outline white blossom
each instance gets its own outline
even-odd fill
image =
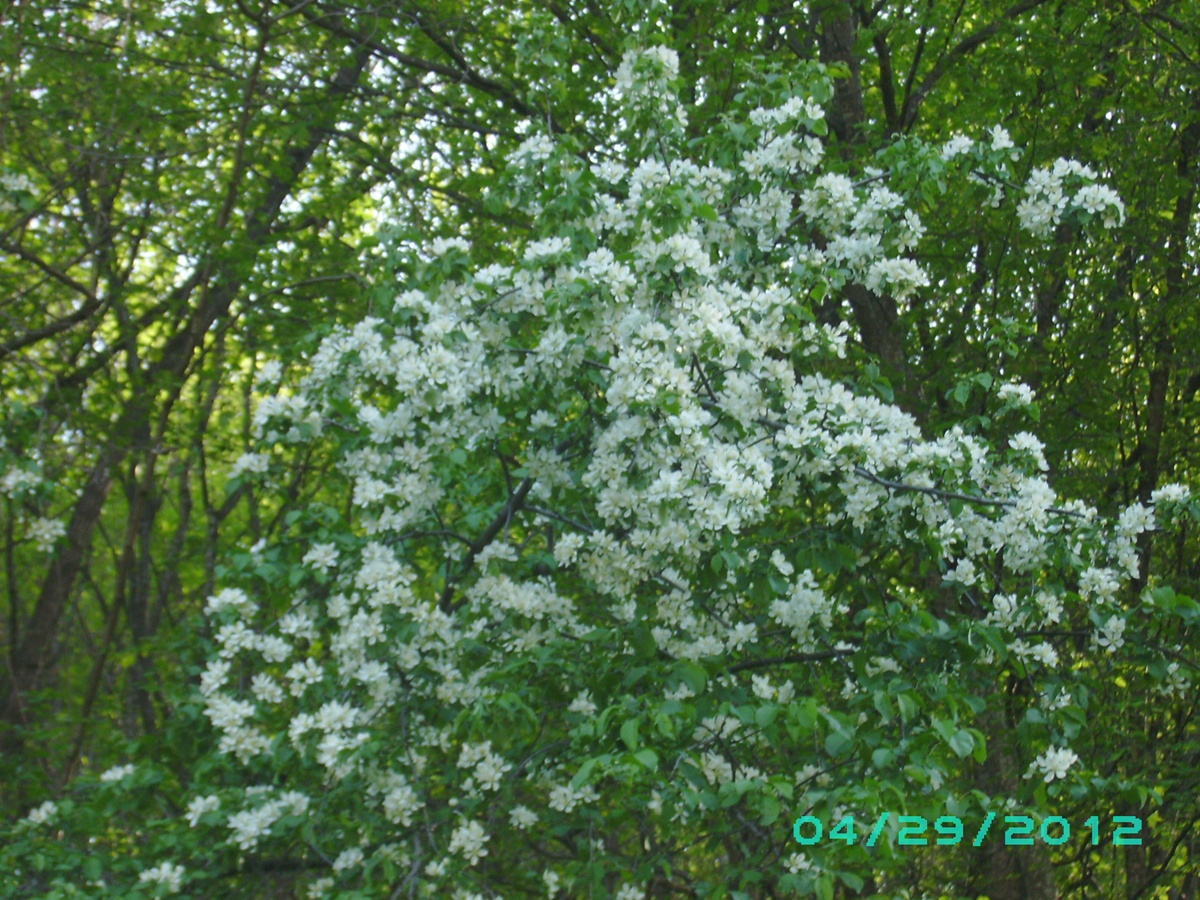
[[[1036,758],[1025,775],[1026,779],[1032,777],[1038,769],[1044,776],[1043,780],[1048,783],[1054,780],[1065,778],[1070,767],[1079,761],[1079,757],[1072,751],[1066,748],[1051,747]]]
[[[220,801],[218,795],[209,795],[202,797],[196,797],[189,801],[187,818],[190,827],[196,827],[199,823],[200,818],[207,812],[216,811],[220,806]]]
[[[58,807],[56,803],[52,801],[46,801],[30,811],[26,817],[26,821],[32,824],[42,824],[53,818],[58,813]]]
[[[330,569],[336,567],[338,563],[338,552],[336,546],[331,543],[319,543],[312,546],[302,559],[302,563],[322,572],[326,572]]]
[[[29,534],[35,541],[39,552],[48,552],[53,549],[55,542],[66,534],[66,525],[57,519],[37,518],[29,526]]]
[[[526,830],[537,823],[538,819],[536,814],[523,805],[519,805],[510,810],[509,814],[510,820],[513,826],[522,830]]]
[[[448,848],[449,853],[460,853],[471,867],[475,865],[489,853],[485,845],[490,839],[481,824],[476,821],[467,821],[456,828],[451,836]]]
[[[111,782],[120,781],[132,775],[136,769],[132,764],[128,764],[110,768],[100,775],[100,782]]]
[[[181,888],[186,869],[181,865],[166,862],[144,870],[139,875],[139,883],[152,883],[161,885],[165,888],[167,893],[177,893]]]

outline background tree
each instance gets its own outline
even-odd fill
[[[174,665],[177,629],[213,588],[219,558],[282,534],[287,513],[320,492],[329,458],[298,459],[292,501],[270,501],[251,481],[225,498],[221,487],[250,439],[249,396],[263,356],[297,359],[332,321],[354,322],[391,297],[364,280],[379,210],[403,248],[468,229],[476,248],[509,246],[532,222],[483,201],[525,121],[569,137],[585,160],[600,143],[597,100],[633,26],[680,51],[683,94],[699,104],[687,127],[701,137],[765,63],[788,68],[813,58],[845,67],[830,108],[831,150],[857,178],[894,132],[941,142],[957,130],[1002,121],[1027,153],[1016,175],[1066,154],[1100,166],[1130,206],[1126,228],[1085,247],[1067,224],[1046,251],[1018,235],[1012,202],[981,219],[978,199],[917,205],[930,234],[916,252],[935,284],[906,302],[853,287],[830,293],[817,312],[825,322],[847,321],[890,378],[900,402],[934,433],[965,413],[987,417],[987,394],[1009,377],[1038,388],[1051,475],[1064,494],[1093,497],[1105,512],[1148,496],[1166,478],[1188,481],[1195,362],[1189,358],[1193,137],[1194,16],[1185,4],[1024,3],[999,11],[992,5],[739,4],[721,13],[706,4],[406,5],[371,11],[346,5],[149,7],[24,4],[7,10],[3,166],[7,169],[5,395],[7,669],[0,683],[6,722],[4,802],[17,815],[79,766],[117,760],[123,738],[155,733],[170,711],[164,687],[189,674]],[[1060,858],[1060,883],[1137,895],[1186,872],[1193,832],[1194,725],[1187,699],[1137,700],[1144,692],[1128,682],[1091,708],[1112,721],[1088,759],[1111,759],[1111,779],[1131,781],[1121,808],[1147,811],[1133,775],[1163,771],[1170,801],[1150,852]],[[1190,591],[1192,547],[1185,529],[1169,553],[1143,557],[1142,573]],[[1158,638],[1178,655],[1175,677],[1195,669],[1184,621]],[[913,884],[940,884],[949,854],[937,854],[910,873]],[[49,519],[64,523],[49,563],[36,545],[56,535]],[[955,877],[989,878],[964,854]]]

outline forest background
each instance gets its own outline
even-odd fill
[[[819,61],[834,71],[826,154],[858,177],[897,136],[936,143],[1001,124],[1024,150],[1018,178],[1062,155],[1092,165],[1125,201],[1124,225],[1083,238],[1066,223],[1042,244],[1019,234],[1011,205],[988,210],[952,193],[927,199],[925,238],[912,254],[934,277],[907,302],[852,286],[820,301],[819,321],[850,325],[854,379],[890,392],[929,434],[985,414],[994,379],[1024,382],[1035,390],[1051,485],[1112,515],[1171,481],[1196,485],[1200,378],[1196,209],[1200,137],[1200,8],[1189,2],[1117,0],[734,2],[395,2],[371,6],[332,2],[52,3],[12,0],[0,12],[0,453],[3,586],[0,590],[0,816],[12,825],[43,801],[71,796],[75,780],[136,758],[155,760],[168,774],[111,803],[103,841],[136,857],[149,820],[181,813],[205,720],[179,703],[197,685],[208,647],[198,614],[231,568],[276,565],[250,550],[282,542],[306,503],[346,504],[328,488],[329,457],[305,455],[273,498],[232,470],[252,442],[253,400],[268,361],[301,362],[336,325],[360,322],[395,292],[383,260],[391,248],[469,233],[480,258],[508,259],[536,223],[487,199],[497,173],[533,124],[586,150],[606,137],[591,130],[596,101],[630,45],[667,45],[679,54],[681,91],[694,105],[688,133],[700,139],[761,74]],[[1093,726],[1076,750],[1116,785],[1110,809],[1089,805],[1086,814],[1138,816],[1154,824],[1145,846],[1092,848],[1074,842],[1030,860],[988,862],[939,848],[912,852],[878,884],[866,873],[813,886],[822,895],[978,896],[1195,897],[1200,894],[1200,763],[1194,691],[1157,692],[1116,679],[1092,702]],[[1190,595],[1200,574],[1194,538],[1187,528],[1142,550],[1134,596],[1153,583]],[[248,896],[289,896],[316,863],[309,859],[256,864],[230,858],[214,876]],[[25,896],[54,896],[80,857],[28,847]],[[657,866],[648,878],[647,896],[721,896],[699,870]],[[1198,660],[1194,618],[1180,615],[1175,670],[1194,680]],[[774,896],[764,887],[742,886],[743,896]],[[1020,676],[996,688],[1019,696]]]

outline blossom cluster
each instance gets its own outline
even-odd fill
[[[648,822],[728,828],[719,798],[753,796],[765,819],[783,803],[834,798],[827,767],[866,721],[892,721],[884,701],[862,703],[867,685],[906,675],[877,622],[930,593],[951,597],[959,650],[969,651],[977,628],[995,638],[976,654],[981,672],[994,673],[1006,651],[1041,678],[1069,674],[1063,648],[1017,634],[1085,610],[1103,612],[1097,647],[1116,652],[1125,626],[1117,592],[1138,573],[1137,539],[1157,526],[1153,505],[1132,507],[1110,524],[1082,503],[1062,503],[1046,480],[1043,445],[1019,432],[999,450],[959,427],[928,437],[902,409],[849,387],[826,369],[848,351],[845,329],[816,324],[808,298],[851,282],[902,298],[930,284],[911,252],[925,227],[881,170],[859,181],[822,167],[822,86],[751,114],[732,164],[724,168],[664,131],[663,146],[638,159],[633,133],[585,170],[550,134],[529,136],[513,155],[519,199],[532,212],[575,200],[580,217],[560,233],[534,236],[518,254],[472,271],[465,239],[444,239],[378,315],[332,330],[295,384],[261,400],[253,424],[259,446],[234,466],[239,478],[270,477],[291,445],[334,441],[351,520],[296,550],[293,582],[223,587],[207,603],[216,648],[197,686],[221,752],[258,771],[284,755],[301,792],[259,786],[219,796],[200,787],[185,816],[190,827],[220,824],[236,850],[249,853],[306,817],[339,816],[337,856],[309,891],[317,897],[400,856],[426,894],[441,895],[504,864],[495,848],[530,839],[534,824],[586,835],[600,800],[644,810]],[[1097,190],[1091,170],[1066,163],[1033,180],[1021,219],[1041,235],[1073,205],[1119,219],[1119,202]],[[627,56],[615,78],[630,130],[646,115],[686,121],[670,90],[679,60],[662,48]],[[914,550],[933,557],[938,572],[884,608],[870,574],[872,561]],[[819,655],[847,668],[829,685],[734,672],[728,661]],[[787,752],[767,737],[779,718],[826,739]],[[568,886],[574,869],[523,867],[524,891]],[[1035,762],[1047,782],[1066,777],[1076,754],[1053,748]],[[929,751],[921,783],[939,791],[950,762]],[[1029,388],[1006,384],[997,396],[1015,409],[1033,402]],[[812,860],[791,858],[775,876],[805,879]],[[538,195],[538,179],[570,167],[573,176]],[[641,895],[633,863],[617,896]],[[993,129],[991,150],[1008,153],[1008,134]],[[1181,503],[1189,493],[1174,487],[1159,497]]]
[[[1073,160],[1059,158],[1051,166],[1035,169],[1031,172],[1024,188],[1025,196],[1017,207],[1017,214],[1022,226],[1037,236],[1050,237],[1070,210],[1078,210],[1090,216],[1098,216],[1106,227],[1115,227],[1124,221],[1124,205],[1113,189],[1096,181],[1097,175],[1094,170]]]

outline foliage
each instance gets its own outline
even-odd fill
[[[912,139],[891,146],[862,184],[821,167],[827,83],[818,73],[744,92],[744,108],[702,142],[688,141],[673,50],[627,53],[605,112],[613,141],[585,167],[567,139],[534,133],[514,151],[506,195],[544,229],[511,265],[472,266],[467,242],[441,239],[404,266],[390,307],[327,338],[289,389],[261,399],[254,419],[258,450],[239,459],[230,489],[282,476],[303,445],[329,445],[352,515],[318,504],[289,512],[285,540],[234,559],[208,604],[216,641],[198,691],[218,749],[190,774],[188,813],[150,823],[146,854],[102,873],[129,893],[134,883],[211,892],[205,881],[258,858],[314,867],[311,895],[588,893],[625,898],[660,889],[749,897],[762,887],[826,895],[902,865],[893,829],[875,853],[849,842],[792,851],[790,811],[869,822],[881,813],[977,818],[1001,808],[1045,816],[1069,799],[1150,795],[1153,784],[1104,779],[1097,763],[1062,750],[1088,731],[1090,700],[1108,682],[1150,669],[1167,693],[1183,686],[1154,632],[1197,614],[1196,604],[1163,590],[1123,604],[1121,582],[1138,575],[1137,539],[1156,527],[1155,508],[1136,504],[1108,523],[1081,502],[1060,503],[1042,477],[1042,445],[1025,431],[994,443],[991,422],[1023,414],[1029,391],[1009,385],[974,429],[926,437],[900,409],[825,374],[847,352],[841,330],[816,324],[812,304],[851,280],[901,296],[929,282],[903,255],[924,229],[904,203],[944,179],[999,181],[1013,149],[1002,132],[931,149]],[[1021,218],[1038,234],[1047,218],[1118,221],[1121,205],[1083,166],[1065,162],[1031,181]],[[989,753],[988,715],[1007,672],[1029,684],[1029,704],[1012,753],[1029,769],[1016,797],[991,796],[972,784]],[[112,789],[104,778],[92,803],[38,811],[16,828],[24,836],[50,816],[88,835]],[[1153,495],[1163,522],[1192,511],[1187,490],[1168,486]],[[109,779],[146,789],[165,776],[152,764]]]
[[[240,584],[261,609],[246,620],[266,634],[287,603],[309,604],[321,637],[310,651],[336,676],[337,583],[354,578],[376,536],[356,499],[379,423],[312,375],[321,340],[424,339],[429,313],[509,331],[504,360],[531,377],[505,394],[512,373],[443,336],[447,356],[470,362],[472,403],[506,419],[471,447],[448,432],[412,438],[441,448],[436,515],[394,548],[423,603],[455,590],[451,619],[464,628],[476,615],[480,578],[547,579],[589,624],[590,642],[561,621],[507,682],[492,670],[508,654],[483,632],[438,660],[533,701],[539,735],[527,734],[528,712],[491,705],[450,723],[441,699],[410,708],[454,733],[431,753],[438,769],[411,784],[424,796],[423,850],[455,833],[447,793],[463,782],[455,754],[492,736],[469,728],[501,723],[504,746],[554,747],[559,781],[599,757],[584,781],[606,790],[589,824],[651,896],[711,889],[771,896],[775,883],[725,877],[796,850],[789,803],[869,794],[858,827],[903,801],[913,810],[980,816],[984,797],[1017,797],[1038,815],[1134,815],[1150,823],[1148,846],[960,850],[898,847],[867,862],[848,847],[805,848],[812,891],[1052,897],[1058,883],[1089,896],[1193,889],[1195,530],[1185,522],[1163,541],[1136,532],[1136,504],[1173,518],[1163,480],[1194,481],[1195,325],[1188,276],[1198,147],[1188,48],[1196,45],[1190,7],[1137,3],[426,3],[386,9],[328,2],[18,5],[0,39],[1,430],[7,665],[0,671],[0,804],[12,826],[2,840],[22,896],[84,885],[98,865],[115,893],[152,892],[143,871],[190,891],[284,896],[329,873],[331,832],[266,837],[253,853],[221,843],[247,786],[277,781],[312,798],[303,814],[326,828],[324,767],[283,764],[289,737],[245,765],[216,745],[196,692],[230,609],[202,622],[195,612],[223,587]],[[1012,487],[942,463],[937,470],[864,468],[876,481],[817,482],[806,507],[777,494],[788,394],[773,367],[835,386],[851,414],[871,396],[895,402],[882,443],[967,447],[1124,522],[1119,566],[1138,575],[1101,604],[1105,577],[1073,580],[1074,559],[1051,560],[1050,593],[1013,583],[1008,550],[968,577],[929,520],[887,531],[824,520],[888,502],[1003,520],[1004,508],[910,489],[1006,497]],[[664,655],[680,650],[608,614],[613,575],[579,568],[597,528],[628,549],[634,495],[685,488],[654,475],[670,459],[711,470],[701,447],[734,448],[732,470],[750,481],[770,471],[764,512],[700,551],[682,540],[667,553],[718,638],[722,621],[762,625],[758,639],[675,673]],[[673,298],[702,284],[784,285],[791,301],[755,294],[796,346],[724,348],[710,333],[681,368],[677,347],[651,342],[628,372],[617,342],[594,339],[630,301],[605,290],[586,260],[605,247],[657,298],[666,325],[687,324]],[[653,692],[684,683],[733,719],[755,707],[778,705],[772,723],[745,722],[727,756],[778,777],[846,745],[824,783],[797,778],[770,827],[756,824],[773,786],[745,785],[684,824],[636,813],[643,794],[689,770],[682,712]],[[626,46],[675,48],[685,120],[668,103],[630,132],[610,89]],[[603,430],[623,411],[609,404],[654,361],[677,382],[629,407],[659,421],[612,464],[627,492],[583,483]],[[450,879],[447,889],[545,854],[583,857],[576,809],[557,831],[489,829],[489,856]],[[809,568],[820,596],[846,599],[845,616],[802,652],[769,615]],[[630,206],[630,179],[605,182],[603,163],[707,162],[733,174],[719,185],[689,176]],[[324,687],[275,709],[250,688],[261,664],[243,650],[223,691],[272,709],[262,733],[282,732]],[[382,417],[400,408],[383,373],[363,377],[339,352],[337,378],[370,396]],[[688,523],[714,497],[726,498],[710,474],[673,506],[654,493],[661,516]],[[593,689],[596,714],[563,711],[585,686],[627,658],[639,681]],[[621,560],[646,628],[664,583]],[[805,751],[745,745],[751,729],[803,727]],[[788,124],[753,120],[811,92],[826,115]],[[653,226],[662,254],[604,222],[615,208]],[[664,422],[706,402],[685,448],[662,443]],[[771,171],[770,157],[793,138],[819,173]],[[510,508],[493,545],[518,544],[518,560],[465,555]],[[872,429],[847,424],[827,456],[844,466]],[[413,888],[423,873],[365,876],[363,890]],[[579,876],[567,894],[615,892],[618,875]],[[747,552],[757,543],[795,554],[791,574]],[[503,802],[548,788],[504,772]],[[726,320],[764,341],[764,319],[743,308]],[[559,257],[523,260],[540,240],[569,238]],[[188,802],[215,794],[223,805],[189,826]],[[330,791],[357,818],[356,774]],[[754,693],[778,688],[777,671],[799,692],[786,704]],[[337,549],[339,569],[323,575],[314,543]],[[59,809],[44,824],[22,818],[52,797]],[[618,79],[654,83],[650,57]],[[94,773],[135,762],[134,775],[104,783]],[[901,672],[880,671],[866,652],[893,653]],[[550,550],[585,535],[573,565]],[[553,483],[509,507],[526,478]],[[287,414],[255,434],[255,408]],[[839,696],[848,676],[873,702]],[[509,308],[546,287],[545,307]],[[521,631],[528,621],[488,619],[487,627]],[[395,299],[414,289],[426,299],[396,311]],[[892,697],[883,682],[901,676],[911,687]]]

